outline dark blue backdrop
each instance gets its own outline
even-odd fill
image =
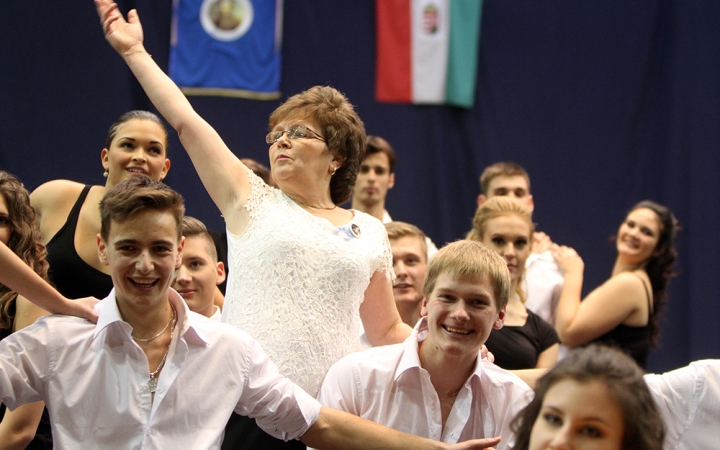
[[[572,1],[486,0],[483,14],[476,108],[468,110],[447,107],[382,104],[374,102],[374,1],[286,0],[283,48],[282,90],[285,97],[316,84],[331,84],[347,94],[371,132],[388,138],[399,154],[396,183],[388,198],[388,209],[396,219],[417,223],[439,244],[461,237],[470,226],[481,168],[498,160],[513,160],[525,166],[531,174],[538,226],[558,241],[575,247],[586,261],[586,290],[604,281],[610,273],[615,251],[607,239],[615,232],[627,209],[637,201],[648,197],[672,207],[684,227],[679,240],[678,278],[673,280],[660,348],[651,357],[650,370],[674,368],[694,359],[720,356],[720,313],[714,297],[720,289],[715,260],[720,248],[720,183],[718,179],[720,114],[720,1],[600,0]],[[91,1],[51,2],[36,0],[4,2],[0,22],[0,167],[18,175],[31,189],[50,179],[67,178],[89,183],[103,183],[100,155],[108,125],[127,109],[152,108],[120,58],[106,45]],[[264,137],[269,114],[279,103],[217,98],[192,98],[193,105],[219,132],[237,155],[267,161]],[[224,225],[173,134],[170,148],[173,164],[167,182],[185,195],[189,212],[219,230]],[[145,28],[147,49],[166,68],[172,0],[119,1],[122,12],[137,6]]]

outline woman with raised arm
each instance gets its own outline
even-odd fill
[[[45,247],[41,242],[40,233],[35,223],[35,213],[30,204],[28,192],[16,177],[4,171],[0,171],[0,244],[2,253],[0,260],[3,273],[0,282],[0,340],[34,323],[36,319],[48,312],[32,303],[7,284],[12,281],[17,282],[23,278],[23,271],[32,273],[34,281],[24,284],[24,288],[29,284],[38,285],[23,289],[37,302],[37,297],[44,297],[46,307],[51,307],[53,302],[57,303],[56,307],[62,309],[64,303],[69,306],[67,299],[63,299],[46,284],[48,267]],[[6,410],[5,406],[0,403],[0,450],[21,449],[52,449],[52,440],[49,419],[43,412],[44,406],[43,401],[17,407],[14,411]],[[13,271],[17,267],[20,273]]]
[[[672,266],[676,256],[674,245],[676,230],[676,220],[669,208],[647,200],[638,203],[632,208],[619,228],[616,240],[617,255],[611,278],[581,300],[584,264],[579,255],[571,248],[564,246],[555,246],[554,255],[565,277],[565,281],[558,304],[555,326],[563,344],[569,346],[578,346],[593,342],[617,347],[632,357],[641,368],[645,368],[650,350],[656,345],[659,332],[658,318],[666,299],[666,287],[673,273]]]
[[[402,342],[412,331],[401,320],[394,303],[392,291],[392,257],[385,230],[381,223],[368,215],[338,207],[350,197],[364,152],[365,130],[353,107],[341,93],[331,87],[314,87],[289,99],[271,114],[267,136],[271,173],[279,189],[271,188],[249,170],[228,148],[214,129],[197,114],[179,89],[156,64],[143,46],[143,32],[136,10],[130,11],[126,20],[111,0],[95,0],[106,39],[124,59],[155,106],[177,132],[205,187],[225,219],[228,237],[230,272],[222,320],[245,330],[258,341],[283,373],[314,396],[328,368],[346,354],[358,348],[360,319],[372,345]]]
[[[525,263],[532,250],[534,227],[531,216],[532,212],[526,205],[515,199],[508,196],[494,196],[487,200],[477,209],[473,221],[473,228],[468,234],[467,238],[481,242],[499,254],[506,260],[512,282],[503,327],[492,330],[486,342],[487,349],[493,353],[495,364],[507,370],[550,368],[557,362],[559,346],[558,336],[554,328],[542,318],[525,307],[526,294],[521,286],[525,271]]]
[[[100,230],[100,200],[107,191],[120,182],[130,177],[144,175],[161,181],[169,170],[170,160],[166,158],[167,132],[161,119],[151,112],[136,110],[122,114],[110,127],[105,146],[100,155],[106,181],[105,185],[88,185],[68,180],[53,180],[45,183],[33,191],[30,197],[32,205],[37,212],[37,220],[43,242],[47,246],[50,268],[48,274],[50,280],[62,294],[69,298],[92,297],[105,298],[113,287],[107,266],[103,266],[98,259],[97,236]]]

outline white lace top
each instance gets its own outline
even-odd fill
[[[252,190],[246,206],[251,218],[245,232],[239,236],[228,232],[228,256],[230,268],[222,321],[238,327],[257,340],[283,374],[315,396],[329,367],[345,355],[359,348],[359,308],[372,275],[378,270],[392,278],[392,256],[385,228],[380,221],[356,210],[350,223],[337,228],[327,220],[311,215],[278,189],[268,186],[250,171]]]

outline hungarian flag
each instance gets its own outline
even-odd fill
[[[170,76],[186,95],[213,95],[243,97],[271,100],[279,98],[281,59],[282,0],[174,0],[174,6],[169,71]]]
[[[377,38],[376,99],[383,102],[426,104],[447,104],[469,108],[473,106],[475,97],[482,4],[483,0],[376,0]]]

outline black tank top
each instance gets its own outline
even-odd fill
[[[111,277],[97,270],[88,264],[78,255],[74,245],[74,238],[80,210],[92,186],[86,185],[72,209],[64,225],[50,241],[47,245],[49,268],[48,276],[50,280],[61,294],[71,299],[91,296],[102,299],[108,295],[113,287]]]
[[[644,370],[646,369],[648,357],[651,349],[651,340],[650,317],[647,325],[639,327],[628,326],[621,324],[592,342],[610,346],[620,350],[634,359],[638,365]],[[652,302],[647,285],[643,279],[638,276],[645,288],[649,314],[652,307]]]

